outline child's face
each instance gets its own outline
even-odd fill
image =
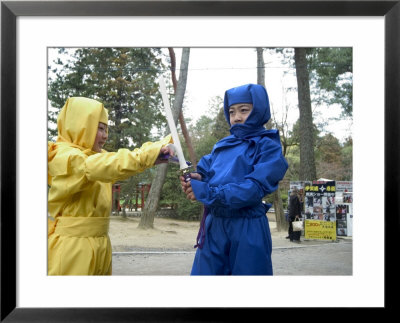
[[[243,124],[247,119],[251,112],[253,108],[253,105],[249,103],[241,103],[237,104],[231,105],[229,109],[230,121],[231,127],[235,124]]]
[[[103,123],[100,122],[98,126],[98,129],[94,144],[92,150],[97,152],[101,152],[101,150],[106,141],[108,137],[108,132],[107,125]]]

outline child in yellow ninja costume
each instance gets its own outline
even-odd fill
[[[112,256],[110,240],[108,234],[113,182],[124,179],[141,172],[158,162],[160,154],[174,154],[167,145],[172,142],[170,135],[158,142],[148,142],[133,150],[121,149],[116,152],[107,152],[102,149],[107,137],[108,114],[102,103],[95,100],[81,97],[74,97],[68,99],[58,116],[58,137],[56,143],[48,142],[48,183],[50,187],[48,195],[48,212],[53,220],[49,220],[48,245],[48,275],[111,275],[112,269]]]

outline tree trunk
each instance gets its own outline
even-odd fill
[[[289,224],[286,219],[284,213],[282,198],[281,199],[280,185],[278,185],[278,189],[273,193],[274,205],[275,210],[276,226],[278,232],[285,231],[287,231],[289,227]]]
[[[256,48],[257,56],[257,84],[261,85],[265,87],[265,69],[264,64],[265,66],[263,55],[264,50],[261,48]]]
[[[194,170],[198,169],[197,168],[197,159],[188,130],[187,129],[186,124],[183,113],[183,112],[182,108],[179,115],[179,120],[181,127],[182,133],[185,139],[186,144],[188,149],[190,161]],[[177,85],[176,72],[175,74],[176,68],[176,61],[174,49],[170,47],[168,48],[171,60],[171,69],[172,79],[175,95],[176,93]],[[204,206],[202,203],[201,206],[200,211],[198,215],[198,218],[200,221],[204,212]]]
[[[284,213],[282,201],[279,184],[278,189],[274,192],[272,194],[274,202],[275,215],[276,223],[276,227],[278,232],[285,230],[288,230],[288,224],[285,218]],[[263,53],[263,48],[257,48],[257,83],[265,87],[265,73]],[[267,128],[271,129],[271,122],[267,123]]]
[[[181,127],[182,133],[185,139],[186,144],[189,152],[190,160],[192,164],[194,169],[196,169],[197,165],[197,159],[188,130],[187,129],[182,109],[181,110],[179,116],[179,120]],[[171,65],[172,81],[174,89],[174,93],[176,94],[177,88],[176,69],[176,61],[175,54],[173,48],[170,47],[168,48],[171,60]]]
[[[159,205],[160,195],[166,177],[168,164],[159,164],[156,169],[156,174],[152,182],[151,188],[145,203],[145,206],[138,227],[144,229],[153,228],[154,224],[154,217]],[[186,88],[187,77],[189,60],[190,48],[185,48],[182,50],[181,67],[180,65],[181,70],[174,102],[172,109],[172,112],[175,124],[177,123],[180,112],[182,108],[183,101]]]
[[[298,86],[298,94],[300,121],[300,167],[299,180],[316,180],[316,171],[314,151],[314,132],[309,82],[309,73],[307,65],[306,52],[306,48],[295,48],[295,56],[296,74]]]

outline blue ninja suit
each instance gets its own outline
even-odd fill
[[[210,154],[203,157],[198,164],[197,171],[202,177],[202,181],[191,179],[192,189],[197,200],[203,203],[206,211],[204,215],[198,238],[197,249],[192,269],[191,275],[273,275],[271,256],[272,243],[268,220],[266,216],[267,211],[271,205],[263,204],[262,198],[276,190],[279,182],[285,175],[288,165],[282,153],[278,130],[265,130],[264,125],[270,118],[270,112],[268,95],[264,87],[256,84],[248,84],[226,91],[224,99],[224,112],[227,120],[230,125],[229,107],[234,104],[241,103],[253,103],[253,108],[245,123],[231,126],[231,135],[217,142]]]

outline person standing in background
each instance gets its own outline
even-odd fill
[[[298,194],[298,190],[297,188],[293,188],[290,195],[289,202],[289,227],[288,232],[290,241],[293,242],[300,242],[300,239],[301,231],[293,231],[293,222],[301,218],[301,210],[302,212],[301,203]]]

